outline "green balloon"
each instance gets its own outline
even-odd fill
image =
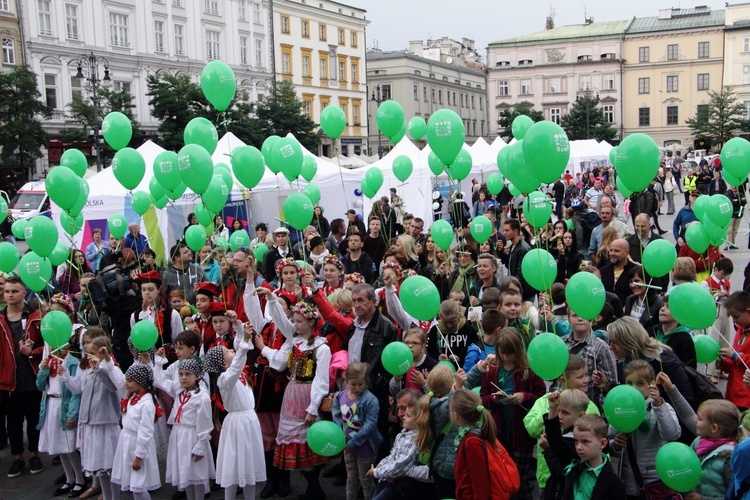
[[[413,354],[407,345],[401,342],[390,342],[383,350],[381,356],[381,361],[383,366],[387,372],[395,376],[405,375],[411,367],[413,363]]]
[[[503,147],[497,154],[497,159],[498,169],[503,176],[507,178],[507,161],[510,154],[511,148],[507,147]]]
[[[570,308],[580,317],[590,321],[595,319],[601,312],[606,299],[606,291],[600,279],[591,273],[585,272],[578,272],[571,277],[566,286],[565,293],[566,300]]]
[[[41,257],[32,251],[25,254],[21,259],[18,266],[18,272],[19,276],[25,285],[34,292],[40,292],[45,289],[52,275],[52,266],[49,260]],[[70,330],[68,330],[68,335],[70,334]]]
[[[511,182],[508,184],[509,191],[514,197],[520,196],[522,194],[520,190]]]
[[[622,178],[618,176],[616,179],[616,184],[617,188],[620,192],[623,197],[624,198],[628,198],[631,194],[632,196],[633,191],[623,183]]]
[[[169,201],[167,196],[164,196],[160,198],[155,198],[152,196],[150,196],[151,203],[158,209],[162,209],[167,205],[168,201]]]
[[[228,107],[235,95],[237,84],[234,72],[231,67],[222,61],[215,60],[208,63],[203,69],[201,76],[201,88],[206,99],[215,107],[217,111],[225,111]]]
[[[470,152],[465,148],[460,150],[453,163],[446,169],[450,177],[455,180],[461,181],[468,177],[471,172],[473,161]]]
[[[445,167],[438,157],[436,156],[434,152],[430,152],[428,156],[428,165],[432,173],[436,176],[438,176],[444,172]]]
[[[545,183],[554,183],[564,171],[570,158],[570,146],[567,135],[563,129],[555,123],[550,121],[540,121],[531,126],[523,138],[523,152],[526,164],[534,177]]]
[[[452,110],[444,109],[440,109],[431,115],[428,122],[427,139],[428,143],[432,150],[444,165],[451,165],[455,161],[456,157],[463,147],[465,138],[465,129],[464,124],[460,116]]]
[[[422,117],[413,117],[409,122],[407,128],[408,133],[414,140],[418,141],[423,139],[427,132],[427,124]]]
[[[150,195],[154,197],[154,199],[158,199],[162,198],[166,196],[168,192],[166,188],[158,182],[157,177],[152,177],[149,182],[149,187]]]
[[[710,202],[710,196],[700,195],[695,200],[693,206],[693,210],[696,217],[699,221],[703,222],[709,206]]]
[[[218,133],[215,126],[208,120],[202,117],[197,117],[190,120],[186,126],[183,133],[183,137],[185,144],[196,144],[201,146],[207,150],[209,154],[213,154],[218,144]]]
[[[21,257],[18,248],[13,244],[9,242],[2,242],[0,245],[0,272],[6,273],[10,273],[15,269],[19,262]]]
[[[112,167],[115,177],[122,186],[129,190],[135,189],[143,179],[146,168],[145,161],[141,154],[136,150],[131,148],[123,148],[116,153],[112,161]]]
[[[569,361],[569,351],[565,342],[562,338],[552,333],[542,333],[533,338],[530,343],[527,350],[527,354],[529,365],[536,375],[545,380],[555,380],[564,373]]]
[[[495,172],[488,177],[486,182],[488,191],[494,196],[495,196],[501,192],[504,186],[504,179],[501,173]]]
[[[702,472],[701,461],[694,450],[690,447],[682,443],[676,442],[670,442],[662,446],[658,451],[655,458],[656,469],[658,476],[666,486],[678,492],[683,493],[690,492],[700,484]]]
[[[234,149],[231,159],[234,175],[241,184],[248,189],[252,189],[259,183],[263,176],[265,167],[262,153],[256,148],[252,146],[245,146]]]
[[[274,164],[280,167],[282,172],[289,182],[295,181],[302,171],[303,153],[300,145],[297,140],[291,137],[284,137],[276,141],[273,148],[272,158]]]
[[[435,221],[430,228],[430,234],[435,244],[441,249],[447,252],[452,244],[454,235],[452,225],[445,220],[441,219]]]
[[[131,330],[130,338],[134,347],[140,351],[148,351],[155,346],[158,338],[158,331],[156,325],[148,321],[138,321]]]
[[[747,181],[747,177],[740,178],[734,177],[731,173],[724,171],[724,179],[726,183],[730,186],[738,187],[742,185],[743,183]]]
[[[122,238],[126,233],[128,224],[127,220],[123,214],[114,214],[109,217],[108,222],[108,227],[109,233],[117,239]]]
[[[635,431],[643,423],[646,413],[646,403],[642,394],[636,388],[623,384],[615,387],[608,393],[604,401],[604,411],[606,418],[609,422],[618,432],[625,433],[629,433]]]
[[[62,212],[60,216],[60,222],[61,226],[65,232],[72,236],[78,233],[83,228],[84,224],[84,218],[82,213],[75,217],[71,216],[64,212]]]
[[[328,105],[323,110],[320,117],[320,124],[323,131],[328,137],[335,140],[341,135],[346,128],[347,122],[347,118],[345,113],[340,107],[333,105]]]
[[[245,231],[236,231],[232,233],[229,239],[229,245],[233,252],[240,248],[245,248],[249,247],[250,243],[250,239],[248,233]],[[259,258],[257,262],[260,262]]]
[[[457,371],[456,365],[451,361],[447,360],[446,360],[439,361],[438,365],[443,365],[447,367],[454,373],[458,372]]]
[[[273,135],[266,138],[263,143],[261,150],[265,163],[268,167],[274,174],[278,174],[281,170],[281,165],[276,165],[273,159],[273,152],[275,144],[281,137]]]
[[[120,112],[115,111],[107,114],[103,120],[102,125],[102,134],[105,140],[114,150],[118,151],[126,147],[129,143],[132,137],[132,125],[127,116]]]
[[[516,140],[520,140],[524,139],[526,134],[531,127],[534,123],[530,117],[526,115],[519,115],[513,120],[511,128],[513,136]]]
[[[4,198],[0,197],[0,223],[2,223],[7,217],[8,205]]]
[[[670,272],[676,262],[677,254],[675,247],[669,241],[662,239],[650,241],[643,252],[642,258],[643,266],[646,271],[651,277],[658,278],[665,276]]]
[[[713,325],[716,318],[716,307],[714,298],[710,292],[697,283],[683,283],[673,288],[669,296],[669,308],[676,321],[681,325],[694,330],[698,330],[708,328]]]
[[[322,420],[314,423],[308,430],[306,437],[307,443],[311,450],[315,453],[321,456],[331,457],[339,454],[344,448],[346,444],[346,439],[343,430],[332,421]]]
[[[164,151],[158,155],[154,161],[153,167],[154,177],[161,186],[168,190],[174,190],[181,182],[177,160],[178,156],[177,153],[170,151]]]
[[[747,178],[750,173],[750,142],[743,138],[735,137],[726,142],[722,148],[721,153],[721,162],[725,172],[738,179],[742,179]]]
[[[64,168],[54,167],[49,172],[45,180],[45,188],[52,201],[64,210],[69,210],[75,206],[80,192],[80,178],[69,168]]]
[[[216,214],[222,211],[227,202],[229,194],[229,190],[221,177],[215,177],[211,179],[208,187],[201,197],[207,209],[211,212]]]
[[[317,172],[317,162],[315,157],[309,155],[305,155],[303,159],[301,175],[307,182],[311,182],[315,176]]]
[[[511,146],[507,158],[505,175],[514,185],[521,192],[526,194],[536,190],[539,186],[540,182],[528,168],[525,162],[523,151],[523,141],[520,141]]]
[[[54,249],[58,239],[58,231],[56,226],[52,219],[45,216],[39,215],[30,219],[24,230],[24,238],[31,249],[41,257],[47,257]]]
[[[557,264],[553,256],[547,250],[541,249],[531,249],[524,257],[522,261],[522,271],[524,279],[535,289],[539,291],[549,290],[555,281],[557,274]]]
[[[229,242],[227,238],[219,237],[220,238],[216,238],[215,243],[216,246],[226,251],[230,248],[229,246]]]
[[[704,225],[699,222],[695,222],[688,225],[685,234],[685,240],[690,249],[691,249],[697,253],[701,254],[707,250],[710,242],[710,238]]]
[[[424,321],[430,321],[436,317],[439,311],[440,305],[440,295],[434,283],[424,276],[410,276],[402,283],[399,294],[400,299],[404,309],[408,314],[417,319]]]
[[[658,146],[650,136],[642,133],[636,133],[628,136],[618,145],[615,157],[617,175],[622,177],[624,183],[635,192],[640,192],[647,188],[651,181],[655,178],[659,168],[661,156]]]
[[[88,182],[84,179],[79,179],[78,197],[75,204],[72,208],[68,210],[69,215],[77,217],[81,212],[85,205],[88,199],[89,191],[89,187]]]
[[[257,243],[253,249],[254,256],[257,262],[263,262],[266,254],[269,250],[268,246],[264,243]]]
[[[399,103],[393,100],[388,100],[381,103],[378,108],[376,114],[376,122],[381,132],[390,139],[397,135],[401,130],[405,122],[405,117],[403,108]]]
[[[708,335],[702,334],[698,335],[694,335],[693,340],[696,353],[696,359],[698,363],[710,363],[715,361],[718,359],[720,346],[719,343]]]
[[[228,165],[224,163],[219,163],[214,166],[214,176],[220,175],[223,181],[231,193],[231,191],[234,185],[234,179],[232,175],[232,171]]]
[[[616,159],[617,148],[615,145],[610,151],[608,156],[610,164],[613,166],[617,166],[615,165]]]
[[[303,189],[303,194],[307,196],[313,204],[313,205],[317,205],[321,197],[321,192],[319,187],[315,183],[310,183]]]
[[[474,218],[470,223],[470,231],[472,236],[478,243],[483,244],[490,238],[492,231],[492,222],[486,217],[481,215]]]
[[[53,266],[58,266],[65,262],[68,258],[70,249],[62,242],[58,242],[52,252],[48,258]]]
[[[406,133],[407,128],[407,124],[405,123],[404,123],[399,131],[393,136],[390,139],[392,143],[397,144],[402,140]]]
[[[40,328],[41,334],[45,342],[49,345],[52,350],[58,349],[68,343],[72,329],[72,323],[69,317],[62,311],[56,310],[52,310],[45,314],[41,321]]]
[[[196,252],[200,250],[206,243],[207,235],[206,237],[206,232],[202,226],[198,225],[192,225],[186,230],[185,235],[185,241],[188,247],[192,250]]]
[[[732,204],[728,197],[722,194],[715,194],[706,198],[708,198],[708,205],[706,208],[706,214],[713,223],[721,227],[726,227],[731,222],[733,211]]]
[[[372,199],[376,196],[377,192],[378,191],[370,187],[365,178],[363,178],[360,183],[360,188],[364,196],[370,199]]]
[[[293,228],[302,231],[312,220],[314,212],[314,206],[310,199],[305,195],[301,193],[294,193],[287,197],[283,207],[286,220]]]
[[[549,222],[552,212],[552,204],[548,197],[540,191],[531,192],[524,200],[522,207],[523,213],[531,226],[537,229],[541,228]]]
[[[135,191],[132,193],[131,204],[134,210],[138,215],[143,215],[147,212],[151,205],[151,200],[149,194],[143,191]]]
[[[205,148],[196,144],[188,144],[182,148],[178,154],[178,172],[183,183],[195,193],[200,195],[205,192],[209,185],[213,176],[213,162],[209,153]]]
[[[198,203],[195,208],[195,214],[197,219],[200,224],[204,226],[208,226],[212,221],[215,215],[209,211],[203,203]]]
[[[408,156],[404,155],[400,155],[393,160],[392,168],[394,175],[399,181],[404,182],[408,179],[411,174],[413,170],[413,162]]]
[[[380,169],[376,167],[371,167],[366,171],[364,179],[369,187],[376,192],[382,187],[383,181],[383,175]]]
[[[85,155],[79,149],[67,149],[62,155],[60,159],[60,166],[66,167],[72,170],[78,177],[83,178],[88,168],[88,162]]]
[[[14,222],[11,227],[11,231],[15,238],[19,240],[25,240],[25,230],[28,224],[29,220],[27,219],[21,219]]]

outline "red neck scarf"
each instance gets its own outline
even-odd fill
[[[182,411],[186,403],[190,400],[191,396],[190,392],[181,392],[178,398],[179,400],[179,406],[174,419],[174,423],[181,423]]]
[[[59,361],[57,357],[51,355],[47,357],[48,363],[48,367],[50,374],[49,372],[50,377],[54,377],[58,375]]]

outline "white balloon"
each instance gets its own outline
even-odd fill
[[[432,209],[435,210],[435,211],[440,209],[440,204],[436,202],[432,204]]]

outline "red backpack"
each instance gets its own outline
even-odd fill
[[[519,490],[521,485],[519,472],[517,466],[508,453],[499,441],[495,439],[495,447],[489,445],[478,430],[473,429],[466,438],[470,439],[474,436],[481,440],[485,457],[489,470],[489,476],[491,480],[490,487],[490,499],[507,500]]]

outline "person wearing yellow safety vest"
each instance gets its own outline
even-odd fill
[[[685,199],[685,205],[688,205],[689,201],[689,194],[697,189],[697,183],[698,177],[694,173],[693,169],[689,168],[687,174],[684,179],[683,190],[684,195]]]

